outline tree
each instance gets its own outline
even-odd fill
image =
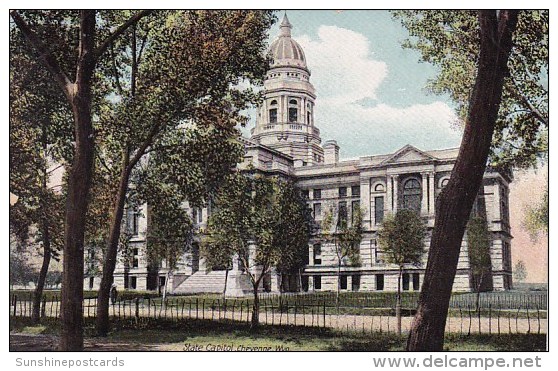
[[[52,175],[58,168],[55,163],[60,160],[60,153],[63,146],[59,145],[69,125],[60,125],[59,117],[67,118],[69,113],[58,91],[52,86],[43,81],[49,76],[30,55],[27,45],[22,42],[22,35],[11,31],[10,38],[10,192],[17,196],[17,202],[10,204],[10,224],[12,233],[17,239],[19,245],[36,247],[42,256],[42,265],[33,280],[36,284],[34,290],[32,308],[32,321],[38,323],[40,319],[40,309],[42,294],[48,275],[51,258],[58,260],[60,251],[63,245],[63,184],[52,184]]]
[[[422,258],[425,252],[424,245],[424,240],[427,232],[425,224],[416,211],[405,209],[397,211],[395,215],[390,215],[385,218],[378,233],[379,239],[379,244],[384,253],[386,262],[392,264],[397,265],[399,271],[398,278],[396,312],[398,327],[398,334],[401,335],[401,282],[403,271],[406,265],[411,265],[417,267],[422,266]]]
[[[292,183],[258,175],[253,176],[236,173],[231,175],[222,189],[216,196],[215,209],[208,222],[207,236],[202,245],[202,254],[210,265],[230,266],[231,259],[239,259],[241,268],[251,281],[254,297],[251,322],[251,328],[256,329],[259,324],[259,299],[258,292],[263,278],[270,273],[273,267],[278,267],[283,270],[293,270],[303,265],[304,257],[300,250],[306,253],[310,234],[307,207],[302,196]]]
[[[337,270],[337,279],[336,302],[337,310],[339,310],[341,283],[341,269],[343,265],[359,266],[361,264],[360,257],[360,243],[362,239],[363,230],[362,225],[362,212],[360,208],[353,209],[352,222],[348,223],[348,218],[346,205],[339,205],[337,208],[332,205],[324,216],[320,226],[320,235],[323,241],[333,245],[336,260]]]
[[[450,180],[437,199],[435,212],[436,222],[432,235],[424,281],[420,295],[418,308],[407,343],[407,350],[416,351],[439,351],[443,349],[444,333],[450,298],[462,241],[473,203],[482,181],[491,147],[493,134],[495,130],[505,79],[509,75],[508,60],[514,42],[513,35],[516,29],[519,12],[511,10],[492,11],[482,10],[478,12],[479,40],[472,48],[480,48],[478,55],[478,64],[474,87],[469,98],[468,111],[460,150],[452,171]],[[431,45],[437,45],[434,39]]]
[[[501,103],[495,125],[490,155],[491,166],[526,168],[537,165],[539,159],[546,156],[548,149],[548,40],[549,10],[520,11],[507,66],[509,74],[504,81]],[[475,11],[424,10],[426,11],[395,11],[394,15],[409,32],[410,38],[404,41],[403,46],[420,52],[423,61],[436,65],[440,71],[436,77],[429,81],[427,88],[435,94],[448,94],[457,105],[458,120],[465,123],[470,104],[471,88],[474,84],[479,58],[479,48],[481,36],[479,21]]]
[[[480,297],[480,293],[483,287],[487,285],[487,281],[491,278],[492,268],[490,253],[490,249],[492,238],[485,218],[481,216],[473,216],[469,222],[467,228],[467,238],[468,254],[470,269],[470,273],[472,277],[473,286],[476,293],[476,302],[475,307],[478,312],[479,309]]]
[[[244,124],[246,120],[241,111],[259,100],[252,88],[241,89],[238,85],[242,80],[261,85],[268,64],[264,53],[267,29],[274,19],[270,11],[179,11],[157,13],[157,17],[146,18],[133,26],[111,49],[112,67],[111,77],[118,98],[101,118],[99,130],[103,130],[105,163],[118,173],[118,187],[113,201],[101,283],[98,298],[96,328],[99,335],[106,336],[109,328],[108,308],[121,231],[121,226],[130,182],[143,161],[152,164],[148,156],[168,156],[159,162],[160,169],[166,161],[167,172],[160,173],[159,177],[176,177],[175,183],[184,183],[184,179],[190,179],[188,200],[193,202],[195,196],[203,202],[214,183],[203,185],[211,177],[219,183],[218,170],[231,165],[225,152],[219,151],[228,148],[224,145],[207,147],[205,152],[213,152],[211,163],[206,163],[205,168],[187,167],[187,161],[192,157],[178,158],[177,153],[190,151],[189,146],[178,150],[176,145],[181,143],[184,126],[213,127],[212,134],[223,132],[219,137],[224,144],[238,134],[233,128],[238,124]],[[174,167],[168,165],[183,162]]]
[[[158,142],[159,150],[152,152],[144,167],[138,171],[137,176],[131,181],[134,186],[134,196],[128,199],[133,203],[144,203],[148,205],[147,254],[150,265],[155,268],[165,261],[167,275],[171,274],[184,254],[191,248],[195,222],[186,212],[183,203],[187,200],[190,207],[200,207],[209,205],[213,196],[229,174],[231,170],[241,159],[243,147],[236,139],[240,134],[234,129],[227,130],[210,125],[204,126],[193,126],[181,128],[167,134]],[[165,295],[168,288],[165,283]]]
[[[514,267],[514,278],[518,283],[522,283],[527,277],[527,272],[525,264],[522,260],[518,260],[520,261],[517,261]]]
[[[535,205],[527,207],[525,211],[524,219],[522,223],[522,227],[529,232],[530,237],[532,241],[536,241],[540,236],[541,234],[548,235],[548,223],[549,219],[548,206],[549,206],[548,199],[548,186],[547,186],[539,203]]]
[[[92,106],[95,99],[103,96],[103,90],[93,90],[96,79],[95,73],[100,60],[114,41],[131,26],[150,13],[149,11],[138,11],[122,24],[101,21],[102,15],[94,10],[82,10],[73,12],[53,11],[11,11],[11,17],[15,24],[11,31],[18,30],[32,47],[34,58],[40,61],[51,77],[52,81],[64,95],[72,113],[74,138],[72,159],[70,163],[65,212],[65,228],[63,256],[63,275],[61,310],[61,320],[62,328],[59,349],[65,351],[81,350],[83,346],[83,298],[84,242],[85,224],[93,166],[94,144],[95,137],[92,120]]]

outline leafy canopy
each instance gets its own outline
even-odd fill
[[[548,38],[549,14],[547,10],[526,10],[520,12],[516,31],[513,37],[513,45],[508,64],[510,74],[505,80],[502,103],[501,103],[492,144],[491,161],[492,165],[509,166],[524,168],[536,165],[538,160],[548,151]],[[436,94],[448,94],[456,104],[458,116],[462,122],[466,119],[469,101],[476,75],[479,56],[480,28],[476,11],[432,10],[419,11],[393,11],[394,17],[400,20],[411,36],[403,42],[403,47],[420,51],[422,61],[431,63],[439,68],[439,74],[429,82],[427,89]]]
[[[385,218],[378,233],[379,239],[379,244],[385,255],[386,262],[402,267],[407,264],[419,267],[422,263],[422,257],[424,253],[424,241],[426,234],[426,227],[424,222],[418,214],[414,210],[403,209],[396,212],[395,215],[390,215]]]

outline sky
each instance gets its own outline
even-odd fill
[[[292,26],[292,37],[303,47],[311,74],[311,81],[317,92],[315,115],[315,124],[321,131],[322,142],[334,138],[340,146],[340,157],[345,159],[368,155],[394,152],[407,144],[426,150],[456,147],[460,145],[462,132],[457,124],[454,107],[449,97],[431,94],[425,88],[428,80],[436,76],[437,68],[427,63],[421,63],[419,52],[401,48],[401,41],[408,37],[406,29],[386,11],[347,11],[324,10],[300,11],[289,10],[287,14]],[[526,282],[548,282],[548,239],[543,237],[533,242],[521,226],[525,210],[530,204],[539,200],[548,178],[548,170],[544,169],[516,172],[514,181],[510,184],[510,215],[512,230],[512,265],[522,259],[525,263],[528,274]],[[279,33],[278,23],[270,30],[270,43],[274,41]],[[256,123],[253,119],[243,133],[249,136],[249,129]],[[278,12],[279,23],[283,16],[283,12]]]
[[[408,35],[405,29],[386,11],[336,11],[332,10],[312,11],[290,11],[286,12],[292,25],[292,37],[303,47],[311,74],[311,81],[317,92],[315,115],[316,126],[321,130],[322,140],[335,139],[341,147],[340,158],[352,158],[360,156],[393,152],[409,143],[422,150],[458,147],[460,143],[461,133],[456,124],[456,117],[449,98],[428,93],[425,88],[428,79],[435,77],[437,69],[428,63],[419,63],[420,53],[400,47],[401,43]],[[277,37],[280,28],[276,25],[270,30],[270,43]],[[283,12],[278,12],[279,22],[283,16]]]

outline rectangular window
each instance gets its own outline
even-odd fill
[[[339,197],[346,197],[347,195],[347,187],[339,187]]]
[[[419,291],[420,289],[420,274],[418,273],[414,273],[413,276],[413,290],[415,291]]]
[[[308,292],[309,286],[309,281],[308,276],[303,276],[305,275],[301,276],[301,281],[302,289],[304,292]]]
[[[360,197],[360,186],[358,185],[356,186],[352,186],[351,189],[351,196],[354,197]]]
[[[402,282],[403,291],[409,291],[410,275],[409,273],[403,273],[403,284]]]
[[[321,276],[316,275],[313,277],[314,285],[314,290],[320,290],[321,288]]]
[[[294,123],[298,121],[298,109],[293,107],[291,107],[288,109],[289,115],[289,122]]]
[[[376,274],[376,289],[377,291],[381,291],[384,290],[384,274]]]
[[[350,221],[354,222],[355,216],[357,212],[360,212],[360,202],[359,200],[355,200],[351,202],[352,215],[352,220]]]
[[[345,201],[341,201],[339,202],[338,215],[338,224],[345,223],[347,222],[347,202]]]
[[[131,207],[127,209],[127,213],[128,232],[134,236],[137,236],[139,233],[139,211]]]
[[[131,277],[130,288],[132,289],[136,289],[137,287],[137,277],[133,276]]]
[[[94,286],[94,277],[89,277],[89,290],[92,290]]]
[[[277,109],[275,108],[269,110],[269,117],[270,123],[277,123]]]
[[[305,265],[309,265],[310,263],[310,259],[309,255],[310,251],[308,251],[308,255],[307,253],[303,260],[303,264]]]
[[[361,274],[355,274],[353,275],[352,276],[352,288],[351,286],[352,291],[359,291],[360,287]]]
[[[321,245],[319,244],[315,244],[313,247],[313,264],[316,265],[321,265],[322,262],[321,257]]]
[[[313,189],[313,199],[321,199],[321,189]]]
[[[314,220],[321,220],[321,204],[319,203],[314,203],[313,208],[313,212]]]
[[[139,250],[138,248],[134,248],[132,252],[133,252],[133,255],[132,259],[133,259],[132,263],[132,267],[134,268],[138,268],[139,266]]]
[[[340,286],[341,290],[346,290],[347,288],[347,275],[342,274],[340,277]]]
[[[375,224],[379,224],[383,222],[384,216],[384,196],[374,197],[375,217]]]

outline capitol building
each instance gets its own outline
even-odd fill
[[[273,60],[264,82],[264,99],[256,114],[256,123],[249,138],[240,138],[245,147],[245,156],[239,168],[269,176],[277,176],[293,180],[307,197],[315,221],[320,221],[329,207],[333,205],[339,210],[344,209],[350,221],[352,211],[360,208],[363,212],[363,234],[360,246],[360,266],[345,265],[341,269],[340,285],[342,291],[393,291],[397,289],[398,267],[385,263],[381,246],[378,242],[378,231],[384,218],[402,208],[416,210],[427,223],[428,233],[425,242],[425,249],[430,245],[430,237],[435,221],[435,200],[448,181],[458,153],[458,148],[438,150],[424,150],[407,145],[393,153],[365,156],[350,160],[340,160],[340,148],[335,140],[322,141],[318,124],[315,120],[316,92],[311,82],[311,74],[303,49],[291,36],[292,26],[285,14],[280,26],[280,36],[271,44],[270,51]],[[205,292],[222,293],[225,286],[225,271],[209,270],[199,252],[199,239],[195,239],[175,270],[169,276],[164,265],[155,269],[150,269],[145,252],[145,232],[148,227],[146,214],[148,210],[145,205],[140,213],[128,213],[128,225],[132,225],[133,236],[130,243],[132,259],[125,265],[120,258],[113,279],[119,289],[158,290],[166,283],[168,292],[178,294]],[[485,290],[507,290],[512,287],[511,242],[509,211],[509,184],[512,180],[512,174],[488,168],[484,175],[483,184],[473,207],[473,212],[485,215],[492,238],[490,251],[491,263],[491,278],[485,281]],[[263,290],[271,292],[288,291],[336,291],[338,282],[337,259],[333,246],[314,236],[309,242],[307,263],[296,277],[282,276],[272,271]],[[466,236],[462,244],[453,291],[472,291],[474,279],[470,269]],[[423,281],[427,256],[426,252],[422,267],[408,266],[403,271],[402,290],[407,291],[419,291]],[[228,275],[227,294],[238,295],[250,293],[251,286],[245,274],[236,266]],[[208,219],[208,208],[190,210],[198,229],[203,231]],[[84,288],[97,288],[100,277],[85,277]]]

